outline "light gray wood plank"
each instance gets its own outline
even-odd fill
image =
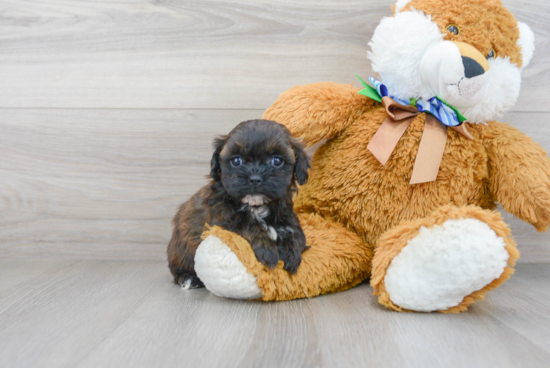
[[[162,263],[148,262],[89,261],[85,262],[73,261],[29,281],[24,286],[20,285],[17,293],[0,293],[0,367],[72,367],[125,320],[137,308],[150,296],[153,289],[163,282],[168,282],[166,266]],[[10,261],[18,264],[21,274],[32,270],[32,265],[25,259],[18,260],[0,260],[0,265]]]
[[[514,276],[505,284],[505,288],[497,293],[489,294],[487,302],[476,305],[476,312],[488,313],[509,327],[546,351],[550,351],[550,317],[548,313],[549,307],[547,303],[550,298],[550,264],[544,265],[523,265],[519,266]]]
[[[28,259],[24,261],[27,267],[25,272],[21,272],[20,265],[21,261],[14,261],[7,259],[0,259],[0,295],[3,295],[7,292],[6,289],[13,288],[18,288],[20,284],[23,284],[33,280],[39,279],[43,273],[49,272],[53,268],[59,268],[67,264],[72,264],[79,261],[74,260],[54,259],[45,258],[39,259]]]
[[[165,248],[171,234],[171,221],[177,207],[207,182],[206,177],[210,170],[211,146],[214,137],[229,132],[233,126],[244,120],[261,117],[262,111],[256,110],[51,110],[8,110],[0,110],[0,196],[0,256],[27,255],[67,255],[77,257],[153,259],[165,259]]]
[[[39,109],[0,109],[0,242],[0,257],[17,256],[55,256],[119,259],[164,259],[166,246],[171,233],[171,219],[179,205],[206,183],[211,153],[211,142],[215,135],[227,133],[237,122],[262,116],[262,110],[195,110]],[[529,225],[505,213],[522,255],[520,262],[550,262],[550,234],[539,234]],[[530,135],[548,151],[550,147],[550,130],[547,113],[510,113],[502,119]]]
[[[184,364],[190,367],[241,367],[262,366],[297,367],[320,366],[321,360],[321,353],[316,343],[314,321],[307,316],[312,313],[302,301],[287,303],[267,303],[240,301],[219,298],[202,289],[188,292],[168,283],[159,287],[146,304],[141,308],[109,338],[99,345],[82,362],[78,367],[115,367],[120,365],[169,367]],[[156,325],[155,330],[150,332],[150,325]],[[128,347],[121,350],[121,345]]]
[[[36,259],[28,259],[15,261],[7,258],[0,260],[2,267],[8,269],[6,277],[0,290],[0,325],[2,320],[2,313],[8,311],[20,302],[37,291],[42,289],[49,283],[60,282],[76,272],[83,270],[83,263],[79,260]]]
[[[550,58],[550,24],[547,20],[547,15],[550,14],[550,3],[543,0],[502,0],[503,4],[511,11],[518,20],[528,24],[535,34],[535,52],[531,64],[526,67],[522,72],[522,89],[518,101],[511,111],[520,111],[524,112],[537,111],[548,111],[548,99],[546,96],[550,82],[544,79],[549,78]]]
[[[6,0],[1,3],[0,38],[0,107],[200,108],[267,108],[279,94],[295,85],[324,81],[344,83],[356,82],[355,73],[365,76],[371,74],[370,64],[366,57],[368,41],[382,17],[391,15],[393,0],[305,1],[242,0],[196,1],[187,0],[94,2],[90,1],[53,0],[45,2],[25,2],[17,0]],[[520,100],[514,109],[518,111],[547,111],[546,98],[550,75],[549,23],[550,3],[542,0],[505,0],[518,19],[531,25],[537,37],[537,50],[531,65],[524,72],[523,89]]]
[[[32,291],[21,298],[7,297],[13,303],[0,314],[0,365],[12,367],[171,367],[175,366],[244,367],[342,367],[359,366],[394,367],[546,367],[550,357],[550,319],[545,315],[550,306],[550,265],[520,265],[512,279],[491,294],[486,301],[476,303],[468,312],[457,315],[403,313],[391,312],[378,305],[370,287],[366,284],[345,292],[304,300],[274,303],[237,301],[216,297],[204,289],[186,291],[173,284],[164,262],[108,261],[92,261],[88,260],[67,265],[40,278],[40,286],[30,280],[26,286]],[[0,260],[0,267],[12,261],[24,273],[32,267],[26,259]],[[0,291],[0,301],[6,298]]]

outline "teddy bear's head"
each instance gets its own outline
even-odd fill
[[[528,26],[516,20],[499,0],[397,0],[393,17],[384,18],[377,27],[369,44],[372,51],[368,53],[374,71],[378,73],[392,96],[404,99],[413,98],[429,99],[436,96],[455,107],[472,123],[481,123],[499,116],[515,103],[519,94],[522,69],[530,63],[534,50],[534,34]]]

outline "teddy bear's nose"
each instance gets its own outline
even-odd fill
[[[465,73],[465,77],[468,78],[472,78],[481,75],[485,73],[485,71],[481,65],[476,61],[470,57],[462,56],[462,62],[464,67]]]
[[[483,74],[489,70],[490,66],[488,60],[473,46],[469,44],[462,42],[454,41],[450,41],[457,46],[459,52],[462,59],[462,63],[464,68],[464,74],[466,78],[472,78]]]

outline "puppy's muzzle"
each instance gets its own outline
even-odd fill
[[[260,175],[254,174],[249,177],[249,183],[254,186],[259,186],[263,181],[262,177]]]

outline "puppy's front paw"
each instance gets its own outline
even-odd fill
[[[302,260],[302,257],[300,253],[296,254],[291,253],[287,253],[285,256],[281,257],[281,259],[284,263],[284,267],[283,268],[287,271],[292,274],[295,274]]]
[[[302,252],[310,248],[306,244],[306,240],[302,230],[299,228],[293,231],[294,237],[288,240],[289,241],[284,240],[278,245],[279,251],[279,257],[284,263],[284,269],[290,273],[295,274],[302,260]]]
[[[271,247],[259,247],[253,248],[256,256],[257,260],[268,267],[268,269],[273,269],[277,266],[279,259],[278,251],[276,245]]]
[[[200,279],[195,275],[189,274],[183,274],[178,277],[178,283],[181,287],[183,289],[191,289],[202,288],[205,286],[204,285]]]

